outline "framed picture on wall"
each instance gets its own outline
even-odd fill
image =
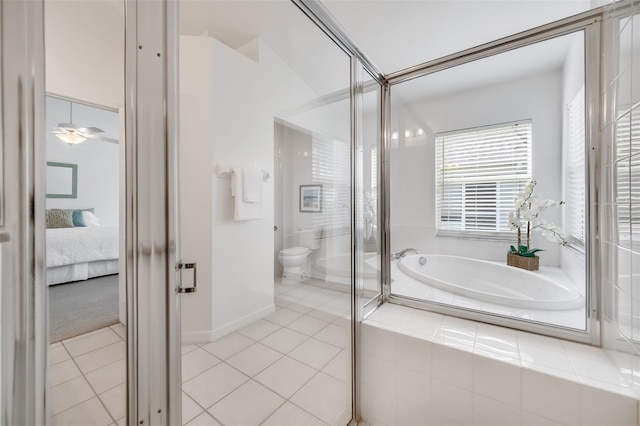
[[[299,212],[322,212],[322,185],[300,185],[299,190]]]

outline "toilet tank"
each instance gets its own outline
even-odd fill
[[[316,250],[320,248],[320,241],[316,234],[315,229],[303,229],[297,232],[298,236],[299,245],[306,247],[312,250]]]

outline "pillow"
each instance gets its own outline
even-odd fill
[[[56,209],[46,210],[46,228],[72,228],[74,227],[72,214],[71,210]]]
[[[80,210],[73,210],[72,213],[72,219],[74,227],[85,227],[87,226],[84,221],[83,212]]]
[[[94,208],[89,208],[91,209],[87,209],[73,210],[72,213],[73,225],[76,227],[86,227],[87,225],[84,220],[83,212],[87,211],[93,213],[94,213]]]
[[[89,227],[93,227],[100,226],[100,222],[97,216],[96,216],[90,211],[86,210],[82,212],[83,219],[85,226]]]

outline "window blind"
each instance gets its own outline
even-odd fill
[[[618,231],[620,240],[630,240],[633,235],[640,235],[640,108],[636,107],[618,119],[616,123],[616,188],[617,192],[616,199],[618,207]]]
[[[531,163],[532,120],[514,122],[437,134],[436,139],[436,217],[437,234],[442,235],[464,232],[470,234],[507,233],[509,229],[508,215],[513,209],[513,204],[517,195],[532,178]]]
[[[565,229],[572,240],[580,245],[584,245],[585,237],[585,210],[586,206],[585,195],[585,100],[584,86],[583,85],[568,106],[568,140],[566,164],[565,207],[566,218]]]
[[[314,184],[322,184],[322,211],[318,213],[313,213],[314,229],[332,230],[350,227],[350,167],[349,144],[318,134],[314,133],[312,137],[312,180]]]

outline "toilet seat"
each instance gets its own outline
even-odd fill
[[[280,255],[285,256],[297,256],[306,254],[310,252],[310,249],[306,247],[290,247],[292,248],[287,248],[283,249],[280,251]]]

